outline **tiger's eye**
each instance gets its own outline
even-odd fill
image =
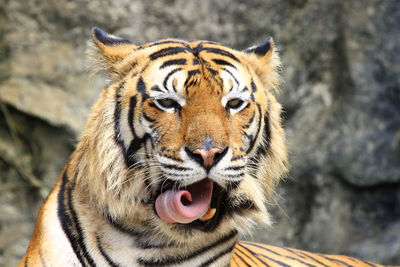
[[[175,101],[169,98],[165,98],[163,99],[157,99],[156,101],[161,107],[169,109],[170,108],[175,108],[179,107],[179,104]]]
[[[231,108],[232,109],[236,109],[240,107],[243,103],[243,101],[242,100],[238,98],[236,98],[229,100],[227,103],[227,107]]]

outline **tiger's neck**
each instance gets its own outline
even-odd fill
[[[84,266],[94,266],[94,262],[107,266],[168,266],[173,265],[182,266],[228,266],[230,261],[232,251],[237,239],[237,232],[234,230],[218,236],[208,235],[208,238],[186,243],[186,244],[163,240],[162,235],[151,228],[144,225],[130,226],[129,227],[105,214],[100,214],[81,193],[81,189],[69,179],[66,171],[61,181],[58,199],[58,213],[62,227],[80,263]]]

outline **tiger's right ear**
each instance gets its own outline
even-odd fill
[[[274,43],[272,37],[268,37],[261,42],[257,45],[249,48],[243,51],[255,71],[257,75],[261,80],[265,88],[271,89],[278,92],[278,88],[280,80],[278,70],[280,66],[280,62],[278,54],[275,50]]]
[[[122,74],[119,67],[120,64],[126,56],[132,52],[137,47],[131,41],[109,34],[102,30],[94,26],[91,31],[91,35],[93,41],[89,47],[89,56],[94,64],[94,71],[105,70],[112,79],[120,78]]]

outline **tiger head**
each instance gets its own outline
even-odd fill
[[[209,235],[224,234],[231,230],[246,231],[257,222],[269,223],[269,218],[265,205],[266,199],[273,191],[275,184],[286,171],[287,157],[280,117],[280,107],[273,94],[277,90],[279,79],[277,71],[279,61],[272,39],[268,38],[258,45],[243,51],[237,51],[213,42],[192,40],[166,39],[138,46],[125,39],[110,35],[95,27],[92,31],[92,46],[90,54],[100,68],[106,71],[110,80],[94,109],[82,139],[80,150],[84,150],[94,158],[86,167],[87,178],[79,180],[88,187],[88,193],[107,219],[126,228],[144,229],[151,228],[151,232],[173,241],[184,242]]]

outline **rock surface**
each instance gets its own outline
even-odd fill
[[[292,163],[291,177],[281,184],[271,208],[276,221],[274,229],[259,229],[256,235],[258,241],[328,253],[344,253],[383,263],[400,264],[400,33],[400,6],[396,0],[338,1],[334,0],[248,1],[184,1],[74,0],[44,1],[0,0],[0,215],[0,248],[0,266],[15,266],[25,250],[31,235],[38,207],[56,180],[84,125],[91,106],[106,82],[102,77],[89,75],[85,53],[90,27],[97,26],[140,44],[145,42],[167,37],[180,37],[212,40],[241,49],[256,43],[269,35],[273,36],[280,50],[284,67],[282,73],[284,82],[280,99],[285,109],[285,121]]]

